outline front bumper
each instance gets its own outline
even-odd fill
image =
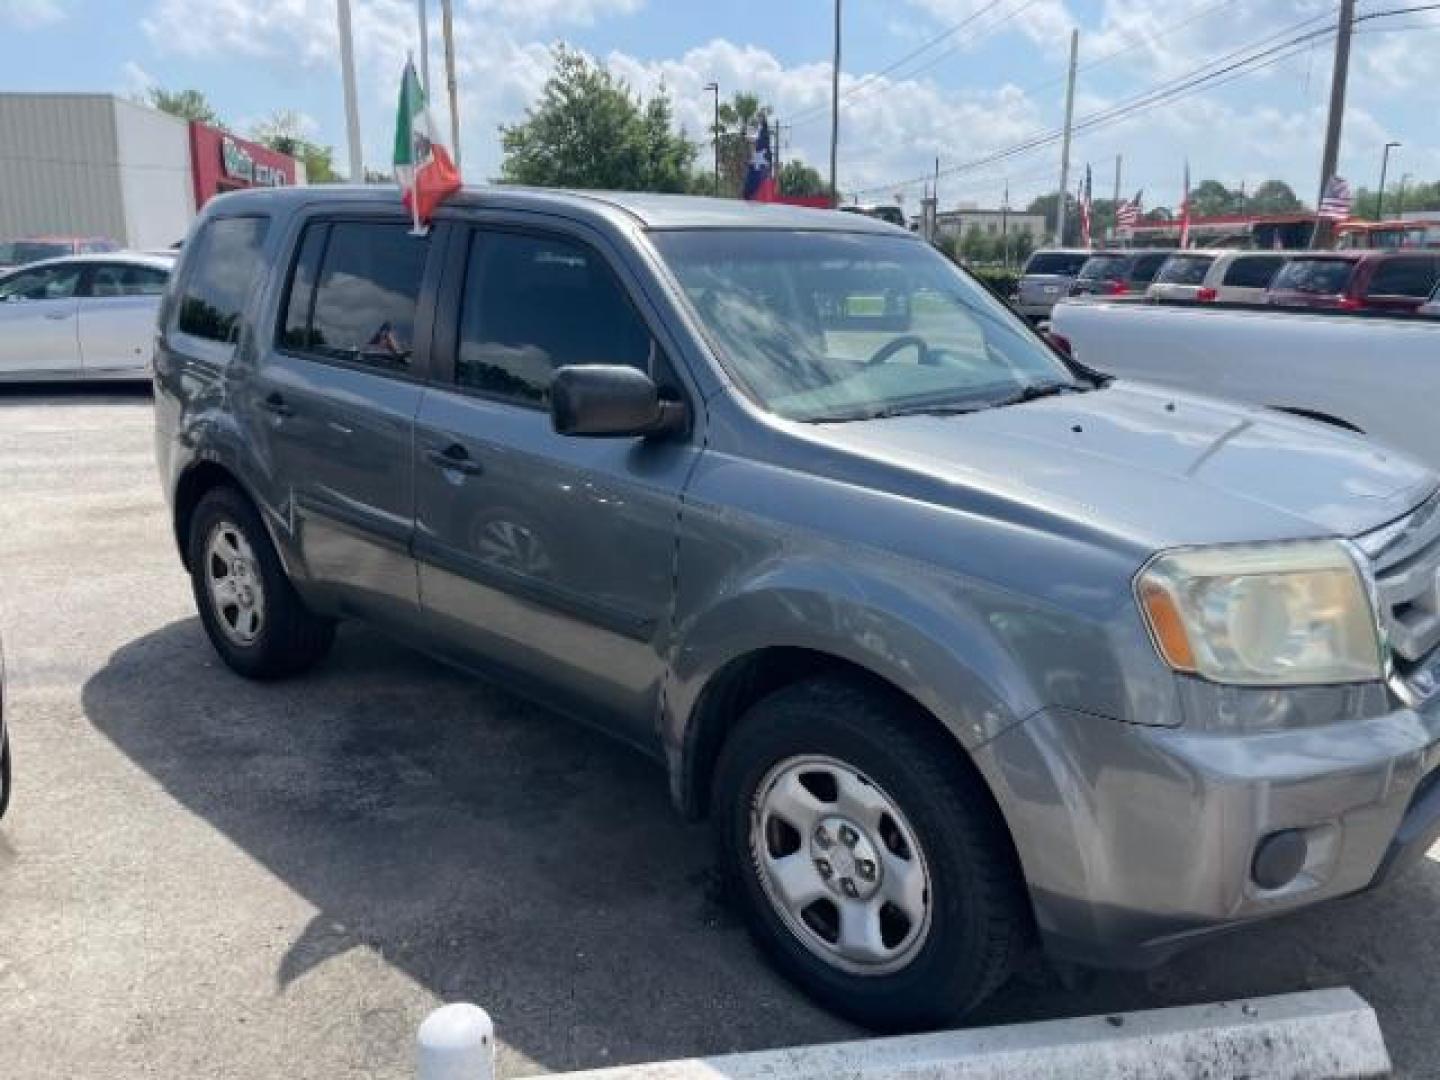
[[[1038,925],[1050,953],[1106,967],[1149,967],[1209,934],[1375,886],[1423,856],[1440,835],[1440,698],[1439,694],[1419,710],[1401,709],[1366,720],[1248,735],[1132,725],[1066,710],[1045,710],[989,742],[975,755],[1009,823],[1031,891]],[[1257,885],[1252,872],[1257,844],[1283,830],[1300,830],[1307,844],[1299,875],[1277,889]]]

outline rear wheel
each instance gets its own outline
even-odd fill
[[[287,577],[253,504],[233,487],[217,487],[203,496],[192,518],[189,548],[192,588],[201,618],[213,646],[233,671],[253,679],[272,679],[298,673],[316,664],[328,651],[334,639],[334,622],[315,615],[305,607]]]
[[[976,774],[964,767],[948,737],[903,700],[828,678],[796,684],[760,701],[744,716],[723,750],[714,790],[720,858],[754,935],[788,977],[832,1010],[879,1030],[902,1030],[945,1025],[968,1013],[1005,980],[1025,939],[1029,914],[1007,840]]]

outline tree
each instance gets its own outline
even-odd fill
[[[1190,202],[1193,215],[1199,217],[1210,217],[1236,213],[1239,206],[1239,196],[1217,180],[1204,180],[1190,192]]]
[[[1036,198],[1028,206],[1026,212],[1030,214],[1043,214],[1045,219],[1045,236],[1049,238],[1055,236],[1056,216],[1059,199],[1057,193],[1053,192]],[[1079,245],[1080,237],[1080,225],[1077,200],[1073,195],[1066,193],[1066,222],[1063,240],[1063,244],[1067,246]]]
[[[531,185],[671,192],[688,191],[697,150],[682,130],[675,132],[671,99],[663,89],[646,103],[606,68],[565,47],[557,46],[553,53],[554,67],[537,103],[528,110],[521,124],[500,127],[503,153],[501,175],[506,181]]]
[[[271,149],[303,161],[308,182],[313,184],[334,182],[340,179],[334,167],[332,147],[308,141],[303,135],[304,123],[298,114],[290,110],[279,110],[253,128],[251,133],[255,139]],[[365,182],[373,182],[367,171]]]
[[[778,178],[778,184],[781,194],[789,196],[810,197],[826,196],[830,194],[829,186],[817,170],[799,160],[789,160],[782,165]]]
[[[146,89],[142,100],[155,109],[189,121],[197,121],[220,128],[226,126],[203,92],[193,89],[170,91],[155,84]]]
[[[1296,195],[1292,188],[1284,181],[1268,180],[1258,186],[1246,201],[1247,212],[1258,214],[1270,214],[1300,212],[1307,209],[1305,205]]]

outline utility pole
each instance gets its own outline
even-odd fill
[[[712,195],[718,198],[720,191],[720,94],[718,82],[712,82],[705,85],[704,90],[714,94],[714,121],[712,130],[713,136],[713,188]]]
[[[452,0],[441,0],[442,12],[442,28],[451,129],[453,159],[458,173],[461,167],[460,126],[458,111],[458,96],[455,67]]]
[[[350,0],[337,0],[337,17],[347,129],[350,182],[359,184],[364,182],[363,156],[355,77]]]
[[[832,72],[831,130],[830,139],[829,180],[832,198],[838,203],[837,158],[838,154],[839,106],[839,86],[841,59],[842,7],[841,0],[834,0],[834,42]]]
[[[1112,208],[1111,240],[1115,238],[1118,233],[1118,213],[1121,197],[1123,156],[1117,153],[1115,161],[1115,175]]]
[[[427,0],[417,0],[417,8],[419,32],[419,42],[421,62],[421,79],[426,98],[428,103],[431,96],[431,87],[429,67],[428,27]]]
[[[1059,192],[1057,203],[1055,245],[1063,247],[1067,212],[1067,201],[1074,100],[1078,53],[1078,29],[1072,29],[1066,99]]]
[[[1340,0],[1335,55],[1326,135],[1323,153],[1319,193],[1316,206],[1323,200],[1327,186],[1336,173],[1345,104],[1355,12],[1355,0]],[[1318,218],[1310,247],[1320,247],[1321,234],[1325,232],[1327,240],[1332,228],[1326,219]]]

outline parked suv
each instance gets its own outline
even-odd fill
[[[1189,250],[1172,254],[1161,267],[1146,293],[1152,299],[1206,302],[1264,303],[1266,290],[1287,259],[1284,253],[1234,250]]]
[[[1033,321],[1038,322],[1049,318],[1056,303],[1068,294],[1071,285],[1092,253],[1089,249],[1042,249],[1031,254],[1024,267],[1017,286],[1015,305],[1020,313]]]
[[[1274,279],[1267,294],[1269,303],[1276,305],[1344,310],[1366,310],[1400,312],[1414,312],[1422,306],[1440,281],[1440,253],[1368,251],[1309,253],[1295,256]]]
[[[221,196],[201,213],[161,312],[155,364],[158,461],[204,630],[227,665],[253,679],[295,675],[325,656],[338,618],[370,619],[404,640],[590,720],[663,762],[679,809],[714,820],[721,864],[756,938],[785,973],[829,1007],[881,1029],[947,1023],[984,1000],[1034,938],[1058,955],[1110,965],[1150,964],[1211,932],[1368,888],[1422,854],[1440,831],[1440,621],[1432,596],[1440,561],[1440,493],[1431,471],[1352,434],[1260,409],[1107,380],[1066,364],[1000,302],[920,239],[857,215],[677,197],[496,189],[459,192],[418,237],[391,189],[297,188]]]
[[[1108,296],[1120,296],[1145,292],[1172,252],[1168,251],[1118,250],[1095,253],[1086,262],[1070,288],[1069,296],[1103,295]]]

